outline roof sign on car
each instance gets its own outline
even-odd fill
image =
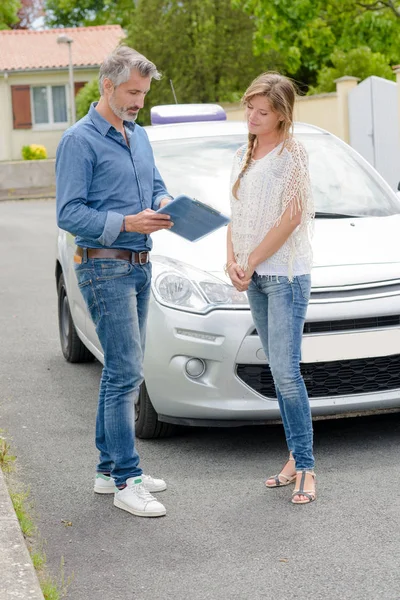
[[[152,125],[168,124],[173,123],[195,122],[206,121],[221,121],[227,119],[226,113],[222,107],[216,104],[173,104],[169,105],[161,105],[151,108],[151,121]]]

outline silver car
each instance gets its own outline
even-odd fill
[[[295,124],[295,134],[307,147],[316,209],[311,297],[304,332],[301,367],[309,393],[313,416],[323,416],[400,408],[400,201],[376,171],[351,148],[331,134],[310,125]],[[193,244],[167,230],[154,233],[152,298],[150,304],[144,371],[145,375],[136,410],[136,433],[141,438],[161,437],[172,433],[176,425],[236,426],[269,422],[280,418],[272,377],[260,340],[253,323],[246,296],[233,288],[224,273],[226,229],[224,228]],[[245,123],[224,121],[153,126],[147,129],[161,173],[171,194],[187,193],[229,215],[229,176],[234,151],[247,140]],[[60,339],[65,358],[72,363],[103,358],[101,347],[76,282],[73,258],[75,247],[72,235],[59,229],[57,247],[56,274],[59,302]]]

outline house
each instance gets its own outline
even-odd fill
[[[33,143],[42,144],[47,148],[49,158],[54,157],[58,143],[64,130],[71,124],[71,109],[69,79],[69,49],[71,49],[73,69],[74,93],[76,94],[85,83],[97,77],[99,66],[107,55],[115,49],[124,37],[124,32],[119,25],[98,26],[43,30],[0,30],[0,161],[20,160],[22,146]],[[57,38],[62,34],[73,40],[70,44],[57,42]]]

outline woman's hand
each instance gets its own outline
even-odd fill
[[[250,282],[255,271],[255,267],[251,266],[251,264],[249,264],[245,272],[244,276],[244,280]]]
[[[246,274],[237,263],[233,262],[228,266],[227,271],[233,285],[239,292],[243,292],[247,290],[250,282],[251,276],[250,279],[246,279]]]
[[[248,265],[246,270],[244,273],[244,277],[242,283],[248,282],[247,283],[247,287],[249,285],[258,263],[255,260],[253,253],[251,253],[248,259]]]

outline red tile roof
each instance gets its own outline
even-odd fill
[[[66,43],[57,43],[57,38],[60,34],[64,34],[73,39],[72,48],[72,57],[74,66],[99,66],[107,55],[114,50],[125,35],[120,25],[99,26],[42,30],[6,30],[0,31],[0,71],[27,70],[53,68],[64,68],[69,66],[68,48]]]

